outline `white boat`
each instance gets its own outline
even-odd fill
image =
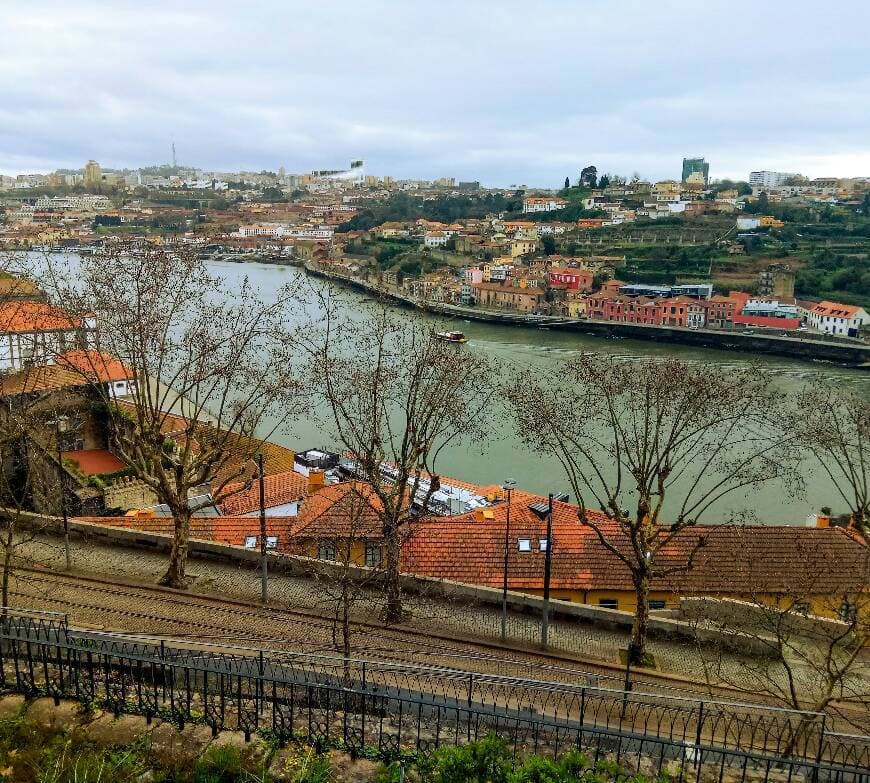
[[[449,331],[445,332],[436,332],[435,336],[439,339],[450,342],[459,343],[464,343],[468,341],[463,332],[459,331]]]

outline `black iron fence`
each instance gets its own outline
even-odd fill
[[[582,684],[575,687],[454,670],[252,650],[221,651],[207,644],[193,647],[128,637],[70,631],[64,622],[7,615],[0,629],[0,685],[23,693],[95,703],[116,714],[133,713],[183,724],[199,721],[217,732],[226,729],[270,734],[280,741],[300,740],[321,746],[338,744],[353,753],[376,752],[385,758],[473,741],[492,731],[508,740],[517,754],[533,752],[554,757],[578,748],[595,760],[606,758],[648,775],[663,770],[700,780],[817,780],[870,783],[866,738],[826,734],[824,716],[748,705],[663,698],[657,695],[614,691]]]

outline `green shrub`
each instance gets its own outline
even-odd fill
[[[432,779],[435,783],[506,783],[510,780],[512,767],[512,755],[507,742],[503,739],[490,734],[477,742],[455,747],[445,748],[435,752]]]

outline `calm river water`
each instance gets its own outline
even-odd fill
[[[744,367],[754,359],[762,372],[771,374],[783,390],[791,390],[818,378],[870,397],[870,374],[863,371],[773,357],[755,357],[739,353],[663,345],[642,341],[601,339],[586,335],[483,323],[454,321],[451,327],[463,330],[470,340],[463,349],[481,352],[503,366],[553,367],[579,352],[595,351],[632,359],[678,355],[684,360],[716,363],[725,367]],[[549,491],[568,491],[562,470],[555,460],[529,450],[521,444],[509,420],[495,426],[490,442],[474,448],[458,446],[444,452],[440,466],[444,474],[483,484],[501,483],[507,477],[515,478],[521,488],[545,494]],[[726,521],[732,513],[754,509],[758,521],[765,524],[802,524],[808,514],[825,505],[838,509],[842,506],[829,481],[808,462],[805,469],[806,493],[804,497],[790,496],[782,486],[771,485],[749,495],[735,494],[710,511],[707,522]],[[247,275],[266,297],[272,294],[299,272],[292,268],[250,263],[211,262],[211,270],[231,282]],[[329,436],[313,421],[296,421],[287,431],[277,432],[273,439],[297,450],[313,446],[330,447]],[[350,312],[363,303],[363,294],[342,289],[341,296]],[[307,278],[312,286],[326,285],[321,279]],[[424,318],[428,316],[405,311],[411,317]]]
[[[715,363],[725,367],[744,367],[753,362],[761,372],[768,373],[784,391],[793,391],[801,385],[819,379],[870,397],[870,373],[822,364],[814,364],[785,359],[628,340],[608,340],[587,335],[455,320],[450,327],[463,330],[470,340],[462,349],[481,352],[502,366],[552,368],[579,352],[597,352],[632,359],[678,355],[684,360]],[[458,445],[444,451],[439,467],[443,474],[482,484],[500,484],[508,477],[515,479],[520,488],[540,493],[569,491],[561,468],[554,459],[527,449],[519,440],[509,420],[497,422],[487,443],[471,448]],[[758,522],[766,524],[802,524],[808,514],[827,504],[836,511],[845,510],[829,480],[807,460],[803,472],[806,485],[805,496],[793,496],[782,486],[771,484],[748,495],[736,493],[711,509],[705,521],[724,522],[734,513],[754,511]],[[211,261],[210,271],[226,279],[230,288],[247,275],[265,300],[273,300],[281,286],[303,273],[294,268],[266,264]],[[277,430],[271,439],[296,450],[317,446],[332,448],[328,428],[324,430],[314,415]],[[343,288],[340,293],[345,313],[351,317],[362,309],[364,295]],[[309,323],[311,314],[301,307],[297,316],[300,323]],[[307,276],[307,283],[317,288],[327,285],[320,279]],[[409,318],[429,317],[404,310]]]

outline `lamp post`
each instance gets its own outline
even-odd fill
[[[512,479],[507,479],[504,483],[502,487],[507,493],[507,502],[505,532],[504,538],[503,583],[501,618],[501,640],[506,642],[507,622],[507,603],[509,556],[510,548],[510,528],[511,494],[517,482]]]
[[[71,557],[69,523],[65,491],[65,472],[63,464],[61,437],[61,432],[67,431],[67,423],[65,418],[58,416],[54,421],[56,438],[57,458],[60,474],[60,496],[63,521],[65,558],[67,571],[71,570]]]
[[[545,558],[544,585],[542,608],[541,641],[542,648],[546,649],[548,644],[549,609],[550,595],[550,587],[552,563],[553,542],[552,527],[553,505],[553,494],[549,492],[548,499],[547,526],[547,533]]]
[[[267,584],[268,580],[267,565],[267,550],[265,500],[264,471],[263,452],[258,455],[259,504],[260,508],[259,520],[260,528],[261,589],[261,600],[263,604],[267,604]]]

